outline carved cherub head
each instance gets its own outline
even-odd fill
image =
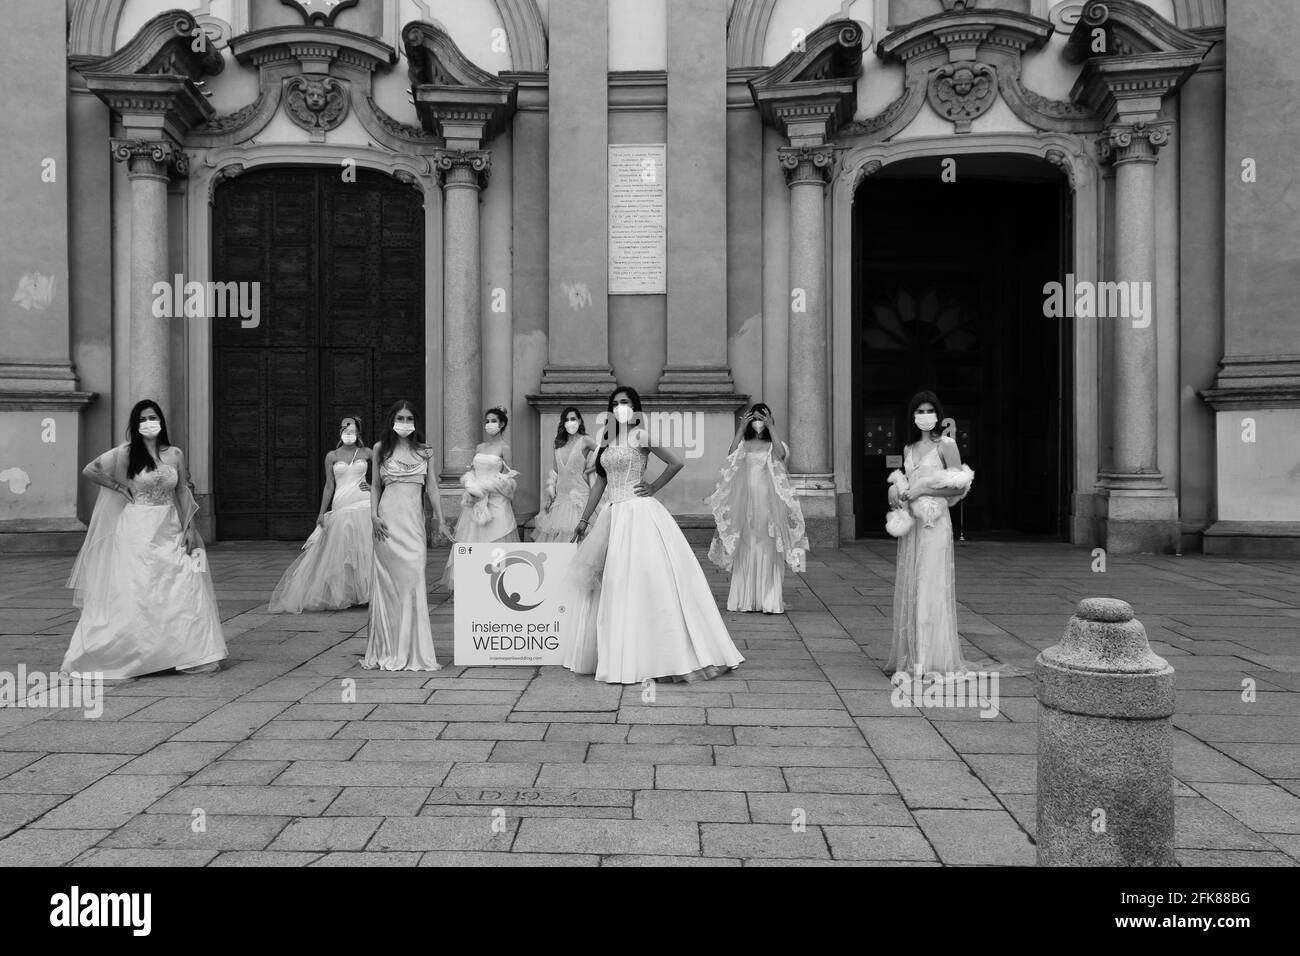
[[[963,97],[967,96],[971,91],[975,84],[975,73],[968,67],[959,67],[952,75],[951,81],[954,92]]]
[[[316,80],[308,80],[303,89],[305,104],[311,111],[319,113],[325,108],[327,101],[327,94],[323,82]]]

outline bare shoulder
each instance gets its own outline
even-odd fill
[[[179,447],[174,445],[170,445],[160,453],[165,458],[171,458],[174,463],[183,464],[185,457],[183,450]]]

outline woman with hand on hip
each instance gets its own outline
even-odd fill
[[[301,553],[285,572],[273,592],[269,605],[269,613],[300,613],[304,611],[338,610],[368,603],[373,569],[373,546],[370,514],[370,489],[365,480],[372,452],[360,441],[359,422],[352,417],[341,421],[338,446],[325,457],[325,485],[315,530],[304,545]]]
[[[570,579],[580,590],[574,621],[574,639],[566,652],[565,667],[608,683],[633,683],[662,678],[683,681],[714,678],[744,661],[730,638],[705,575],[688,542],[668,509],[654,496],[682,467],[682,462],[669,450],[650,445],[638,393],[631,387],[619,386],[610,394],[607,419],[596,464],[597,477],[573,540],[582,540],[570,567]],[[644,472],[651,452],[667,466],[654,482],[645,481]],[[587,534],[588,524],[597,503],[607,491],[608,505]]]
[[[362,666],[367,669],[432,671],[438,669],[429,616],[426,582],[427,544],[423,499],[428,496],[433,505],[441,534],[450,538],[431,465],[432,449],[424,444],[413,404],[401,399],[388,411],[381,440],[373,447],[374,479],[371,485],[371,517],[375,542],[369,613],[368,642]]]
[[[783,580],[786,563],[793,572],[804,572],[808,547],[803,516],[784,465],[789,449],[776,433],[771,408],[758,402],[745,413],[733,441],[715,493],[707,499],[718,526],[708,556],[717,566],[732,573],[727,610],[784,614]]]
[[[174,669],[188,673],[218,671],[227,651],[203,543],[193,523],[198,510],[184,454],[169,442],[164,415],[157,403],[147,399],[136,403],[129,417],[126,443],[106,452],[85,468],[83,473],[101,487],[85,540],[68,582],[82,612],[60,670],[79,677],[97,674],[108,679],[128,678]]]

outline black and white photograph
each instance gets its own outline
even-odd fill
[[[213,893],[246,889],[227,868],[888,868],[910,882],[918,868],[998,867],[1046,909],[1055,880],[1095,873],[1088,918],[1099,928],[1247,929],[1259,924],[1243,869],[1300,866],[1300,67],[1300,3],[1259,0],[3,0],[0,15],[0,758],[0,867],[45,872],[38,924],[151,934],[148,900],[110,901],[113,873],[163,893],[201,868]],[[947,884],[897,883],[892,912]]]

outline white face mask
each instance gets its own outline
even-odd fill
[[[149,420],[139,423],[138,429],[140,434],[145,437],[155,437],[161,432],[161,423],[156,420]]]
[[[937,423],[937,415],[934,413],[917,413],[914,417],[914,422],[919,429],[924,432],[928,432],[934,429]]]
[[[344,433],[340,435],[342,443],[346,445],[352,445],[356,443],[356,435],[351,433]]]
[[[756,433],[761,434],[765,430],[766,424],[761,421],[752,421],[752,427]]]
[[[414,432],[415,428],[413,424],[402,422],[400,423],[395,423],[393,427],[394,432],[402,437],[408,436]]]
[[[489,422],[485,424],[485,431],[490,435],[495,435],[499,433],[501,428],[500,424],[496,422]]]
[[[626,424],[632,418],[634,411],[631,405],[617,405],[614,409],[614,415],[618,422]]]
[[[579,428],[579,422],[571,420],[564,422],[565,429],[569,435],[573,435],[577,433]]]

